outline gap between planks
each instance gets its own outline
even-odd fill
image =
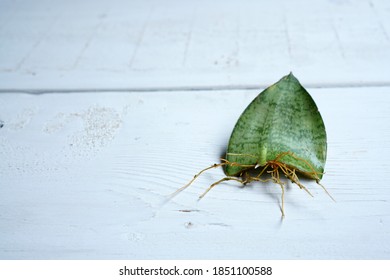
[[[89,93],[112,92],[169,92],[192,91],[202,91],[243,90],[265,89],[270,85],[261,84],[256,85],[221,85],[199,86],[189,86],[167,87],[147,87],[101,88],[72,88],[54,89],[56,88],[48,89],[26,89],[8,88],[0,89],[0,94],[5,93],[16,93],[39,94],[62,93],[71,93],[75,92],[80,93]],[[311,84],[309,83],[305,84],[305,88],[355,88],[378,87],[390,87],[390,82],[366,82],[362,83],[341,83]]]

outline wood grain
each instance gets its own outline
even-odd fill
[[[118,90],[172,88],[267,86],[292,70],[305,85],[389,85],[388,66],[390,59],[390,12],[387,1],[360,0],[356,1],[320,1],[313,3],[308,0],[262,2],[251,0],[243,4],[239,1],[198,1],[189,3],[177,0],[166,1],[162,4],[154,0],[128,2],[123,0],[105,1],[52,1],[40,0],[38,4],[0,1],[0,91],[54,91],[59,89],[76,90]]]
[[[390,203],[390,191],[384,178],[389,175],[390,135],[388,112],[390,108],[389,87],[378,88],[330,89],[314,89],[310,91],[322,114],[328,133],[328,156],[323,183],[336,199],[336,204],[313,182],[303,181],[314,194],[313,199],[294,185],[288,187],[285,199],[286,219],[280,220],[280,188],[272,184],[252,184],[243,188],[234,183],[220,184],[201,201],[197,201],[198,196],[210,184],[223,176],[222,170],[214,170],[201,177],[194,185],[171,200],[167,200],[170,194],[189,180],[198,170],[218,161],[225,148],[235,121],[249,102],[257,95],[257,91],[232,91],[121,93],[22,95],[0,94],[0,111],[4,126],[0,130],[0,174],[1,178],[0,201],[1,222],[0,258],[34,258],[197,259],[269,259],[385,259],[389,257]]]
[[[0,259],[390,259],[390,189],[386,180],[390,174],[390,81],[389,77],[390,45],[390,2],[385,0],[273,1],[192,1],[167,0],[61,1],[38,0],[33,2],[0,0]],[[230,133],[240,114],[259,92],[291,71],[295,74],[314,98],[324,120],[328,138],[328,155],[322,182],[336,200],[336,204],[312,181],[303,181],[313,194],[313,199],[293,184],[288,186],[285,198],[286,219],[280,220],[280,188],[272,184],[253,184],[243,187],[235,183],[221,184],[199,202],[198,197],[209,185],[223,176],[222,169],[212,170],[198,179],[195,184],[172,199],[168,199],[173,192],[186,183],[201,169],[217,162],[225,152]]]

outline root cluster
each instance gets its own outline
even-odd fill
[[[285,182],[281,181],[280,174],[282,174],[293,183],[299,186],[299,188],[305,190],[310,196],[314,196],[310,192],[300,181],[297,172],[315,179],[317,184],[321,186],[333,201],[334,199],[328,192],[324,186],[319,183],[319,177],[320,173],[316,172],[314,168],[305,160],[296,156],[291,152],[285,152],[280,154],[273,160],[268,161],[265,165],[260,168],[258,173],[255,176],[253,170],[259,167],[257,164],[249,165],[236,162],[231,162],[225,159],[221,159],[221,163],[210,166],[202,170],[193,177],[187,184],[180,188],[171,195],[174,196],[188,187],[203,173],[208,170],[228,165],[231,166],[238,166],[243,168],[243,170],[238,177],[232,176],[227,176],[211,184],[199,197],[200,200],[214,187],[225,181],[237,181],[244,185],[246,185],[254,181],[265,182],[271,181],[279,185],[282,191],[281,196],[281,207],[282,217],[285,217],[284,206]],[[310,168],[311,172],[302,172],[283,163],[279,160],[288,155],[293,157],[299,161],[301,161]],[[253,157],[252,155],[234,154],[229,155],[249,156]],[[269,176],[265,177],[267,173]]]

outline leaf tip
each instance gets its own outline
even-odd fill
[[[292,71],[290,71],[290,73],[285,77],[287,78],[296,79],[296,77],[294,76]]]

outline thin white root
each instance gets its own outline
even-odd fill
[[[245,181],[242,180],[234,177],[225,177],[220,180],[216,182],[209,186],[209,188],[203,193],[199,196],[199,200],[203,198],[212,188],[221,183],[225,181],[233,180],[239,182],[243,184],[245,184]]]
[[[213,164],[213,165],[206,168],[202,170],[194,176],[192,180],[190,180],[187,184],[182,187],[178,189],[173,193],[170,196],[170,198],[172,198],[190,186],[201,174],[210,169],[216,168],[220,166],[226,165],[226,163],[224,161],[223,163],[217,164]]]

